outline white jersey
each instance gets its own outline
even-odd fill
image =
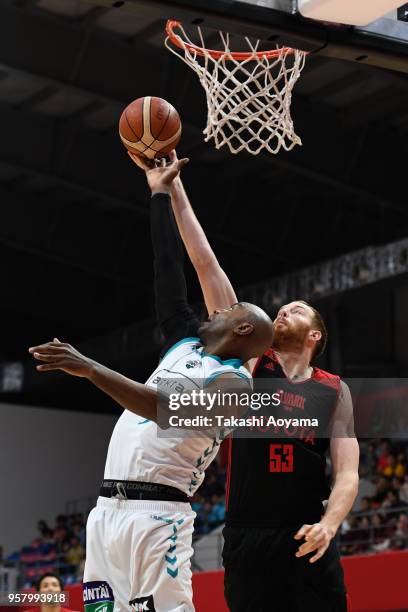
[[[142,418],[126,409],[117,422],[110,441],[104,475],[104,479],[150,482],[173,486],[192,497],[203,481],[205,470],[218,452],[223,437],[208,437],[202,433],[198,436],[186,437],[159,437],[156,423]],[[186,388],[203,388],[223,373],[235,373],[238,377],[247,379],[251,386],[251,376],[239,359],[231,359],[223,361],[219,358],[205,353],[198,338],[185,338],[171,347],[145,384],[151,388],[156,389],[161,380],[177,379],[186,381]]]

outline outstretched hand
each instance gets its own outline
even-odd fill
[[[35,367],[40,372],[59,370],[63,371],[71,375],[81,377],[89,377],[92,372],[94,362],[88,358],[79,353],[75,348],[68,344],[62,343],[55,337],[53,342],[49,342],[44,344],[29,348],[29,352],[35,359],[44,363]]]
[[[189,162],[189,158],[185,158],[178,160],[176,152],[174,150],[169,153],[170,162],[167,164],[165,159],[157,160],[150,160],[141,156],[128,152],[129,156],[138,167],[145,171],[147,180],[152,193],[157,193],[162,192],[169,193],[174,180],[179,174],[181,169]]]

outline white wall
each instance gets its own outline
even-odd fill
[[[105,458],[111,433],[119,415],[101,415],[12,405],[0,404],[0,542],[6,554],[29,542],[37,536],[37,520],[44,519],[53,527],[56,514],[65,513],[65,502],[78,498],[96,496],[103,476]]]

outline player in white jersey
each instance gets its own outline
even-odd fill
[[[215,456],[219,447],[219,442],[209,437],[196,436],[182,437],[157,437],[157,424],[152,421],[135,417],[133,413],[125,411],[117,422],[110,442],[104,476],[108,480],[116,479],[159,483],[177,488],[189,496],[193,495],[204,479],[204,471]],[[199,387],[227,373],[245,380],[250,389],[251,378],[247,370],[238,359],[230,359],[223,362],[215,356],[204,353],[199,337],[184,338],[168,351],[156,369],[145,384],[155,389],[169,377],[176,380],[177,388],[184,391]]]
[[[62,370],[72,375],[87,378],[126,409],[116,424],[109,447],[104,477],[97,504],[89,516],[87,527],[87,554],[84,578],[84,603],[86,612],[106,612],[127,610],[157,612],[193,612],[190,560],[192,549],[191,542],[195,515],[188,501],[203,481],[205,468],[215,456],[224,435],[222,430],[215,434],[206,431],[194,436],[161,437],[157,423],[157,392],[176,382],[178,388],[209,389],[221,381],[248,389],[252,378],[242,364],[253,357],[262,355],[272,340],[272,322],[262,310],[250,304],[237,303],[228,308],[215,311],[206,322],[200,323],[188,304],[183,268],[183,251],[172,213],[169,194],[170,187],[184,161],[169,166],[152,169],[146,174],[152,192],[151,211],[152,240],[155,259],[155,287],[157,316],[167,343],[159,365],[144,385],[131,380],[83,356],[71,346],[57,340],[29,349],[34,357],[44,363],[36,367],[40,371]]]

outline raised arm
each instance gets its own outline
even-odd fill
[[[146,172],[146,176],[152,195],[150,206],[151,233],[154,256],[154,286],[156,313],[159,326],[165,338],[165,343],[162,354],[171,346],[183,338],[197,336],[198,320],[188,303],[186,283],[184,273],[184,254],[182,244],[172,210],[170,199],[170,187],[181,168],[188,160],[177,160],[173,164],[166,166],[165,162],[156,167],[150,167],[146,161],[131,155],[133,161]]]
[[[207,309],[210,315],[216,308],[227,308],[238,301],[234,290],[227,276],[221,267],[191,206],[180,177],[177,177],[173,182],[171,188],[171,197],[172,205],[179,231],[191,261],[196,271],[202,290]],[[173,162],[177,160],[176,153],[172,152],[170,157]]]

